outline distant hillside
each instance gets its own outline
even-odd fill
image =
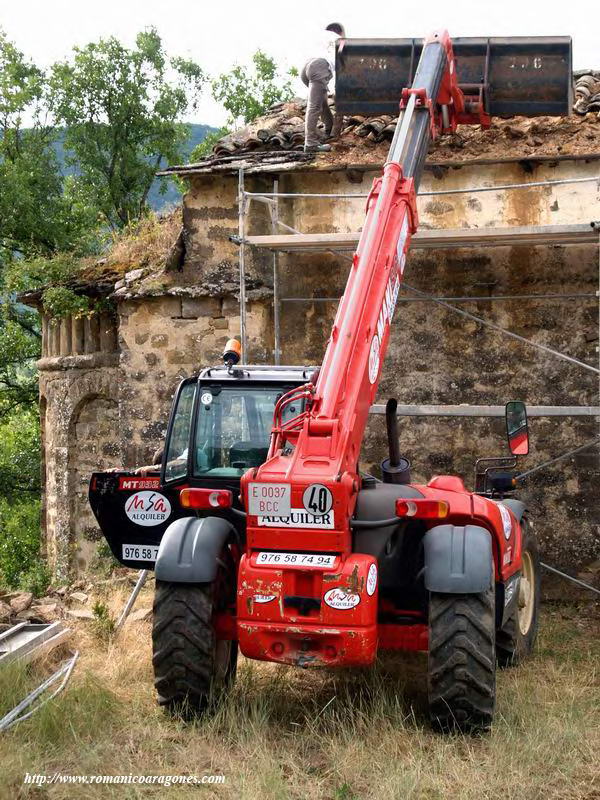
[[[164,178],[156,178],[149,194],[149,204],[153,210],[158,211],[178,203],[181,198],[181,194],[174,181]],[[190,135],[183,149],[182,163],[186,163],[192,151],[199,143],[203,141],[207,134],[217,129],[207,125],[189,123]],[[63,137],[59,137],[54,148],[57,154],[61,167],[67,175],[76,171],[65,163],[65,151],[63,143]],[[163,182],[167,184],[167,191],[163,194],[158,193]]]

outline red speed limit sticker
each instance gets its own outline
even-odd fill
[[[303,506],[306,511],[316,516],[321,516],[330,511],[333,505],[333,497],[331,491],[325,486],[321,484],[312,484],[306,488],[303,494]]]

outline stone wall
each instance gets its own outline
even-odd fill
[[[131,467],[151,463],[152,456],[165,434],[172,397],[180,381],[201,368],[219,362],[227,340],[239,334],[239,306],[236,298],[201,297],[197,298],[169,296],[130,300],[119,303],[119,345],[121,356],[122,387],[120,395],[121,409],[121,437],[124,444],[124,466]],[[247,315],[249,337],[260,342],[268,331],[269,309],[261,302],[249,303]]]
[[[194,177],[184,201],[186,259],[182,270],[165,281],[147,282],[145,296],[125,288],[116,296],[117,315],[62,320],[58,325],[44,319],[40,385],[45,447],[45,485],[44,516],[49,556],[59,572],[88,565],[98,533],[87,504],[87,482],[91,471],[121,465],[129,468],[149,463],[165,432],[171,400],[179,380],[218,360],[227,339],[239,334],[238,247],[228,238],[238,232],[237,175]],[[414,302],[407,295],[399,300],[378,400],[394,395],[400,403],[499,404],[518,397],[534,405],[597,405],[597,376],[486,329],[430,303]],[[412,251],[405,275],[408,283],[437,296],[596,293],[599,250],[591,246],[565,247],[517,247],[480,250]],[[598,455],[589,451],[537,475],[523,489],[548,559],[574,570],[599,557]],[[598,217],[598,184],[586,183],[508,192],[420,197],[421,227],[458,227],[582,223]],[[574,299],[473,302],[459,306],[522,335],[594,364],[597,360],[598,315],[596,297]],[[433,473],[456,472],[470,481],[476,457],[506,452],[501,419],[409,418],[401,420],[402,447],[414,466],[414,478],[426,481]],[[423,191],[595,175],[597,166],[582,161],[534,167],[515,164],[471,166],[425,173]],[[334,301],[281,304],[283,363],[320,363],[337,305]],[[272,254],[247,248],[248,340],[247,363],[273,361]],[[278,257],[282,296],[337,298],[344,289],[348,260],[327,253]],[[357,231],[364,220],[364,200],[309,199],[279,202],[282,221],[304,232]],[[532,455],[523,461],[524,469],[578,445],[597,432],[597,419],[531,419]],[[375,172],[327,172],[280,174],[280,191],[327,192],[366,192]],[[364,467],[375,470],[386,449],[383,417],[372,416],[363,449]],[[252,202],[248,233],[271,233],[267,206]],[[271,190],[271,177],[247,176],[246,189]]]
[[[502,405],[509,399],[522,399],[531,405],[598,405],[597,375],[511,339],[431,303],[416,301],[404,290],[398,302],[377,401],[382,404],[392,395],[402,404],[465,404]],[[458,307],[526,337],[591,364],[598,364],[598,246],[565,246],[411,251],[404,277],[407,283],[429,294],[442,297],[536,294],[588,294],[587,298],[461,302]],[[520,492],[529,506],[547,559],[575,570],[600,557],[600,497],[597,489],[600,470],[597,450],[591,449],[531,477]],[[418,201],[422,227],[446,228],[585,223],[600,216],[598,183],[581,183],[508,192],[423,197]],[[401,422],[401,439],[405,455],[414,463],[413,478],[423,482],[436,473],[456,472],[471,486],[475,458],[506,453],[502,419],[462,419],[406,417]],[[517,164],[470,167],[425,174],[423,191],[596,176],[596,164],[568,162],[529,171]],[[282,303],[282,363],[316,363],[320,360],[334,317],[337,302]],[[348,260],[325,253],[280,255],[280,277],[282,297],[340,297],[348,271]],[[281,202],[284,222],[303,232],[357,231],[363,220],[364,200],[309,199]],[[591,439],[598,432],[598,418],[532,418],[531,423],[532,453],[519,464],[523,471]],[[373,175],[286,175],[279,184],[282,192],[366,192]],[[386,448],[384,419],[372,416],[363,447],[364,467],[376,471]]]
[[[87,502],[87,486],[91,471],[106,469],[120,463],[122,443],[118,429],[119,380],[116,319],[108,314],[96,314],[85,318],[64,318],[53,322],[45,316],[42,321],[42,357],[38,364],[40,371],[40,403],[44,451],[43,471],[42,523],[48,558],[57,575],[63,577],[73,568],[83,568],[89,560],[100,535]]]

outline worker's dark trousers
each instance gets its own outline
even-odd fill
[[[329,107],[327,87],[332,77],[332,73],[328,61],[322,57],[307,62],[301,73],[301,79],[308,88],[308,100],[305,119],[305,145],[309,147],[318,145],[320,141],[317,129],[319,118],[323,120],[326,135],[338,136],[342,126],[342,116],[337,114],[333,116]]]

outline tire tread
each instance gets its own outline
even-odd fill
[[[153,610],[153,665],[159,705],[172,709],[187,708],[191,711],[204,711],[211,696],[213,673],[214,632],[212,624],[212,584],[195,585],[163,583],[157,580]]]
[[[458,730],[471,733],[487,731],[492,723],[495,701],[495,642],[494,619],[494,589],[482,593],[470,595],[448,595],[432,593],[430,600],[429,695],[430,714],[433,724],[444,731]]]

